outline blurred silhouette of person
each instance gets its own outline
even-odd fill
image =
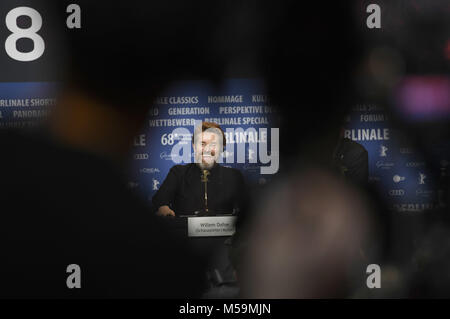
[[[250,228],[247,254],[243,256],[243,265],[238,274],[242,287],[241,296],[249,298],[306,298],[343,297],[348,294],[348,289],[355,285],[356,274],[366,272],[361,266],[363,259],[361,251],[367,241],[373,239],[371,220],[368,204],[361,196],[358,190],[352,189],[343,181],[325,172],[312,168],[296,174],[293,178],[277,183],[260,204],[255,207],[258,212],[258,216]]]
[[[318,3],[299,4],[292,1],[278,7],[270,7],[271,16],[284,16],[280,24],[272,28],[271,36],[267,36],[267,77],[269,96],[278,107],[282,121],[280,132],[280,161],[281,173],[259,198],[265,199],[254,204],[246,219],[241,219],[239,228],[233,239],[233,258],[240,282],[242,298],[301,298],[434,297],[448,297],[450,282],[445,270],[450,261],[448,208],[425,212],[399,213],[387,209],[387,203],[372,189],[367,193],[355,183],[349,183],[339,178],[329,161],[336,146],[337,135],[343,118],[355,101],[363,99],[392,107],[392,101],[388,102],[391,88],[376,86],[360,65],[362,57],[370,51],[364,40],[371,39],[367,29],[363,40],[359,31],[363,30],[365,16],[359,12],[359,20],[352,16],[356,9],[351,2],[331,4],[323,11]],[[448,122],[441,120],[411,125],[405,130],[412,144],[430,145],[430,136],[448,133]],[[413,58],[418,52],[399,48],[409,71],[415,73],[443,72],[442,51],[433,53],[436,59]],[[426,43],[436,38],[430,33],[424,36],[432,28],[420,28],[426,23],[444,31],[449,22],[441,10],[433,17],[420,17],[425,13],[419,10],[411,17],[415,28],[421,29],[421,39]],[[382,268],[381,289],[369,289],[366,284],[366,266],[376,264]],[[379,41],[374,45],[400,45],[401,31],[393,41]],[[383,60],[381,70],[391,68]],[[432,153],[422,146],[423,155]],[[365,157],[360,150],[358,157]],[[417,44],[413,41],[405,46]]]
[[[12,298],[133,297],[198,297],[203,289],[204,261],[191,252],[187,243],[175,240],[169,228],[150,213],[146,205],[125,188],[124,173],[132,140],[143,124],[152,101],[174,80],[189,78],[219,79],[226,60],[217,48],[215,34],[225,11],[220,5],[202,1],[195,3],[170,1],[154,3],[90,1],[77,1],[82,10],[82,29],[65,30],[65,44],[67,59],[67,73],[58,101],[44,130],[28,134],[21,132],[1,132],[0,137],[2,151],[1,166],[6,169],[0,182],[2,209],[0,224],[0,237],[2,253],[1,271],[5,276],[0,287],[0,297]],[[81,269],[81,288],[68,289],[66,281],[71,273],[66,267],[76,263]],[[65,13],[66,3],[54,4],[56,12]],[[63,30],[65,17],[57,17]]]
[[[262,199],[250,208],[250,213],[239,220],[231,252],[241,289],[240,296],[246,298],[312,298],[351,297],[360,286],[365,286],[366,266],[372,263],[382,263],[387,230],[383,222],[383,212],[374,207],[372,202],[361,185],[367,184],[367,151],[355,143],[341,137],[343,122],[353,103],[361,97],[355,88],[357,70],[363,58],[364,46],[353,12],[352,3],[333,3],[324,10],[319,4],[288,1],[281,5],[269,4],[266,8],[275,23],[268,28],[264,53],[266,82],[269,97],[280,115],[280,172],[257,198]],[[347,179],[342,179],[343,172]]]
[[[173,216],[181,214],[190,214],[199,213],[203,215],[235,213],[244,207],[244,201],[247,200],[245,183],[241,172],[236,169],[222,166],[218,162],[219,157],[226,143],[224,132],[218,124],[209,122],[202,122],[195,130],[192,140],[196,162],[184,165],[176,165],[172,167],[160,188],[151,201],[157,210],[157,214],[161,216]],[[206,183],[204,181],[206,173]]]

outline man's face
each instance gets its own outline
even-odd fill
[[[213,132],[204,131],[199,137],[194,145],[195,159],[196,163],[199,163],[203,169],[210,169],[218,159],[221,151],[221,144],[219,139],[219,135]]]

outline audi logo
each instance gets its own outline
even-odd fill
[[[406,167],[418,167],[423,166],[426,164],[423,162],[408,162],[407,164],[406,162]]]
[[[390,190],[389,193],[390,196],[403,196],[405,193],[403,189],[396,189],[394,190]]]
[[[144,160],[149,158],[148,154],[146,153],[142,153],[144,154],[134,154],[134,159],[139,160]]]

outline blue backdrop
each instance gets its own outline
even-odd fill
[[[279,120],[273,106],[266,98],[263,81],[251,79],[233,79],[225,82],[219,87],[215,87],[204,81],[179,82],[150,105],[145,127],[135,139],[133,145],[133,151],[130,155],[130,174],[129,185],[150,200],[162,183],[171,167],[182,159],[179,155],[185,156],[181,164],[192,161],[191,136],[197,120],[218,122],[226,132],[227,144],[224,155],[221,159],[224,165],[235,167],[241,170],[249,183],[258,184],[265,184],[276,174],[278,150],[277,143],[279,138],[275,129],[279,127]],[[379,105],[360,104],[354,107],[347,119],[345,135],[363,145],[369,152],[369,180],[376,185],[393,209],[399,211],[419,211],[433,207],[438,204],[438,189],[439,171],[433,171],[425,165],[425,161],[404,136],[392,127],[389,118]],[[39,124],[48,114],[55,102],[56,84],[43,82],[28,82],[26,83],[0,83],[0,127],[27,127]],[[445,167],[449,164],[448,152],[439,155],[440,166]],[[241,155],[241,163],[236,163]]]
[[[278,119],[265,94],[263,82],[258,80],[242,79],[227,80],[219,87],[214,87],[204,81],[198,81],[180,82],[176,84],[162,96],[157,98],[154,104],[150,109],[147,122],[142,132],[134,141],[134,150],[131,166],[131,179],[130,186],[135,187],[150,200],[166,177],[169,169],[180,161],[176,154],[189,154],[180,164],[193,163],[193,151],[191,147],[192,136],[195,126],[201,121],[217,122],[225,132],[227,141],[224,153],[220,159],[224,165],[240,169],[249,183],[266,184],[278,170]],[[185,148],[185,152],[171,152],[178,148]]]

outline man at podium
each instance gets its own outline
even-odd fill
[[[202,122],[202,124],[196,127],[192,140],[194,151],[195,163],[183,165],[176,165],[172,167],[160,188],[151,200],[158,216],[172,216],[193,215],[202,216],[228,214],[236,213],[242,208],[247,197],[244,179],[240,171],[236,169],[222,166],[217,161],[226,143],[225,135],[222,129],[218,124],[210,122]]]

